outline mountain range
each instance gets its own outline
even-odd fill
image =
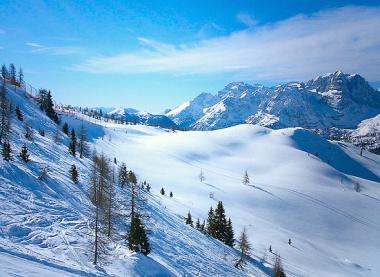
[[[350,75],[337,70],[335,73],[327,74],[305,82],[292,82],[272,87],[267,87],[259,84],[253,85],[242,82],[234,82],[229,84],[215,95],[208,93],[202,93],[195,98],[169,111],[165,115],[174,121],[179,127],[196,130],[213,130],[244,123],[255,124],[276,129],[290,127],[301,127],[309,129],[322,129],[336,127],[336,128],[355,129],[363,120],[374,117],[380,113],[380,92],[371,87],[363,77],[357,74]]]

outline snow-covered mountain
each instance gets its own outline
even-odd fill
[[[107,116],[117,119],[122,119],[131,122],[135,123],[148,125],[153,126],[159,126],[165,128],[175,128],[177,125],[170,119],[164,115],[156,115],[146,112],[139,111],[135,109],[131,108],[109,108],[101,109],[101,108],[97,110],[101,110],[106,113]]]
[[[362,120],[370,118],[380,113],[380,93],[371,87],[365,79],[359,75],[351,75],[338,72],[318,77],[307,82],[293,82],[273,87],[267,87],[260,85],[251,85],[241,82],[229,84],[216,95],[208,94],[202,94],[193,100],[182,105],[166,114],[170,118],[179,126],[197,130],[210,130],[223,128],[243,123],[250,123],[273,128],[300,127],[312,129],[337,127],[354,129]]]

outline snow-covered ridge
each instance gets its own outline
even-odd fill
[[[116,119],[128,121],[134,123],[143,124],[153,126],[159,126],[165,128],[175,128],[177,127],[175,123],[165,115],[157,115],[149,113],[144,111],[140,111],[132,108],[124,108],[120,107],[116,108],[104,107],[100,107],[96,108],[93,108],[94,110],[101,111],[103,115],[111,118]]]
[[[365,79],[356,73],[351,75],[339,71],[323,75],[306,82],[292,82],[272,87],[267,87],[260,85],[251,85],[241,82],[230,83],[216,95],[208,94],[206,100],[203,94],[166,114],[170,118],[181,127],[199,130],[210,130],[223,128],[243,123],[257,124],[273,128],[302,127],[311,129],[336,127],[354,129],[362,120],[370,118],[380,113],[380,93],[371,87]]]

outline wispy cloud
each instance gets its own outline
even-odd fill
[[[242,12],[237,15],[237,20],[242,23],[249,27],[252,27],[258,24],[258,21],[254,19],[251,15]]]
[[[138,38],[143,44],[139,50],[106,57],[91,58],[84,63],[73,67],[73,69],[92,73],[113,73],[130,74],[160,72],[174,74],[206,74],[233,73],[244,79],[278,80],[305,79],[321,73],[334,71],[340,69],[349,72],[357,72],[373,80],[380,79],[380,38],[379,34],[380,26],[380,8],[354,7],[347,7],[338,9],[322,11],[308,16],[300,15],[273,24],[258,26],[216,38],[201,40],[195,43],[182,45],[170,45],[143,38]]]
[[[83,53],[83,49],[81,47],[73,46],[47,46],[34,42],[28,42],[25,44],[29,47],[29,51],[32,53],[40,53],[52,55],[65,55],[78,54]]]

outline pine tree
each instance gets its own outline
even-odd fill
[[[18,81],[17,81],[19,86],[23,86],[24,84],[24,76],[22,68],[19,69],[18,77]]]
[[[24,124],[25,134],[25,138],[30,141],[33,141],[34,139],[34,129],[27,123]]]
[[[63,125],[62,129],[63,133],[65,133],[68,137],[69,135],[69,125],[65,122]]]
[[[173,193],[171,191],[169,195],[172,199],[173,196]]]
[[[13,84],[17,84],[16,75],[16,68],[14,64],[12,62],[9,67],[9,78],[11,83]]]
[[[197,230],[201,230],[200,229],[201,226],[200,221],[198,217],[196,223],[195,227]]]
[[[227,224],[226,234],[225,243],[226,244],[229,246],[233,247],[235,239],[234,238],[234,233],[231,220],[229,217]]]
[[[129,189],[131,199],[130,204],[131,214],[130,212],[131,218],[132,221],[136,213],[138,197],[137,178],[133,171],[129,171],[128,174],[128,191]]]
[[[55,133],[54,136],[54,141],[56,144],[60,144],[61,142],[61,134],[59,128],[57,128]]]
[[[193,227],[193,223],[192,218],[190,211],[189,210],[186,220],[186,224],[191,225],[189,226]]]
[[[149,192],[150,192],[151,187],[149,183],[147,183],[146,187],[146,191]]]
[[[75,131],[73,128],[71,131],[71,140],[69,144],[69,153],[73,156],[75,157],[76,155],[76,148],[77,142],[76,138]]]
[[[4,65],[3,63],[1,72],[3,79],[9,79],[9,73],[7,68],[6,65]]]
[[[125,163],[122,163],[119,169],[118,176],[118,181],[122,189],[123,188],[127,185],[128,181],[128,173],[127,168]]]
[[[18,106],[17,105],[15,112],[16,112],[16,116],[19,121],[23,121],[23,114]]]
[[[214,212],[212,207],[210,207],[210,209],[208,213],[207,224],[207,234],[214,237],[215,233],[215,229],[214,216]]]
[[[117,160],[115,156],[114,159],[114,164],[117,164]]]
[[[4,142],[3,144],[2,151],[2,155],[4,160],[6,161],[10,161],[12,159],[11,156],[11,146],[9,142]]]
[[[276,277],[286,277],[286,275],[282,266],[281,259],[281,257],[280,256],[276,254],[275,257],[273,272],[273,276]]]
[[[0,145],[3,141],[7,141],[8,139],[11,127],[10,114],[11,114],[10,109],[11,106],[7,98],[7,93],[6,88],[5,81],[3,81],[0,91]]]
[[[213,237],[225,243],[226,243],[227,231],[227,222],[223,205],[221,201],[219,201],[214,213],[214,233]]]
[[[199,176],[198,175],[200,182],[201,182],[205,181],[205,177],[203,171],[204,170],[201,170]]]
[[[240,256],[238,260],[236,261],[235,266],[236,268],[240,268],[242,269],[246,263],[247,260],[250,255],[250,253],[251,247],[249,243],[248,238],[246,231],[246,229],[244,228],[239,238],[239,241],[238,248],[240,251]]]
[[[27,145],[24,145],[21,150],[20,155],[21,159],[26,163],[30,161],[28,150],[26,146]]]
[[[160,188],[162,189],[160,191],[161,195],[165,195],[165,191],[164,188]]]
[[[87,155],[88,149],[87,140],[87,136],[86,131],[84,127],[83,122],[82,122],[79,134],[79,142],[78,147],[79,145],[79,156],[81,159],[85,156]]]
[[[243,181],[243,185],[249,185],[250,183],[250,178],[249,178],[247,170],[246,170],[244,175],[243,178],[242,183]]]
[[[149,241],[146,233],[145,228],[138,214],[137,214],[132,218],[131,225],[127,238],[128,242],[128,246],[130,250],[136,252],[140,252],[146,256],[151,252]]]
[[[78,172],[76,166],[73,164],[71,167],[69,173],[70,171],[70,176],[72,181],[73,181],[74,184],[77,184],[78,182]]]

